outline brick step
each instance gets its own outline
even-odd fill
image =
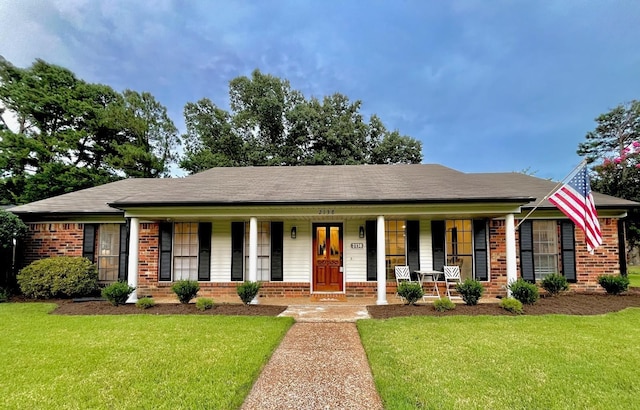
[[[347,300],[346,294],[342,293],[315,293],[310,296],[310,302],[346,302]]]

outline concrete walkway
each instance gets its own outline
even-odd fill
[[[312,305],[290,307],[280,315],[294,317],[296,321],[283,340],[262,372],[244,403],[241,409],[382,409],[381,400],[376,390],[366,356],[354,322],[359,319],[369,317],[365,306]]]

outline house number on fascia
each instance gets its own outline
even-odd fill
[[[320,209],[318,213],[318,214],[323,215],[331,215],[335,214],[335,209]]]

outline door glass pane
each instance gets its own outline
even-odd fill
[[[339,227],[335,227],[331,226],[330,229],[330,258],[334,260],[340,260],[340,240],[339,242],[340,231]]]
[[[317,249],[316,251],[318,256],[326,256],[326,242],[327,236],[326,227],[317,227],[316,230],[317,245]]]

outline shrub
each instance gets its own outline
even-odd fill
[[[258,293],[261,286],[259,282],[254,282],[248,281],[241,284],[237,287],[237,291],[238,295],[244,304],[248,304],[255,298]]]
[[[87,296],[97,291],[98,287],[98,274],[96,266],[87,259],[79,257],[68,257],[64,256],[39,260],[32,263],[21,270],[17,276],[18,283],[23,294],[28,297],[36,298]]]
[[[568,283],[565,277],[559,274],[554,273],[546,276],[541,282],[541,286],[552,296],[558,295],[561,291],[568,291],[569,287]]]
[[[524,304],[534,304],[539,298],[539,293],[538,289],[536,285],[528,282],[521,278],[520,278],[508,286],[511,291],[512,297]]]
[[[197,281],[187,280],[179,280],[173,285],[171,289],[177,296],[181,304],[185,304],[189,303],[197,294],[200,288]]]
[[[150,297],[143,297],[145,298],[138,299],[136,302],[136,307],[137,307],[141,309],[147,309],[152,307],[155,306],[155,301]]]
[[[500,307],[512,313],[518,314],[522,314],[523,312],[523,304],[518,300],[514,298],[510,297],[509,298],[505,298],[501,300],[500,305]]]
[[[108,300],[112,305],[116,306],[120,305],[125,304],[129,296],[135,289],[134,287],[130,287],[128,283],[119,281],[111,284],[102,289],[101,294],[104,298]]]
[[[213,306],[213,300],[209,298],[198,298],[196,302],[196,308],[201,311],[204,311],[212,308]]]
[[[602,275],[598,277],[598,282],[605,290],[608,294],[617,295],[628,290],[629,285],[629,281],[628,277],[620,275],[612,276],[614,275]]]
[[[456,289],[460,294],[465,304],[470,306],[477,305],[480,298],[484,292],[484,287],[479,281],[471,279],[466,279],[465,281],[456,285]]]
[[[435,310],[439,312],[442,312],[455,309],[455,305],[450,299],[446,298],[442,298],[434,301],[433,305]]]
[[[403,282],[398,285],[397,291],[398,295],[405,299],[407,304],[414,305],[417,301],[423,297],[424,292],[420,284],[418,283]]]
[[[9,290],[4,288],[0,288],[0,303],[6,302],[8,301],[10,296],[10,292]]]

